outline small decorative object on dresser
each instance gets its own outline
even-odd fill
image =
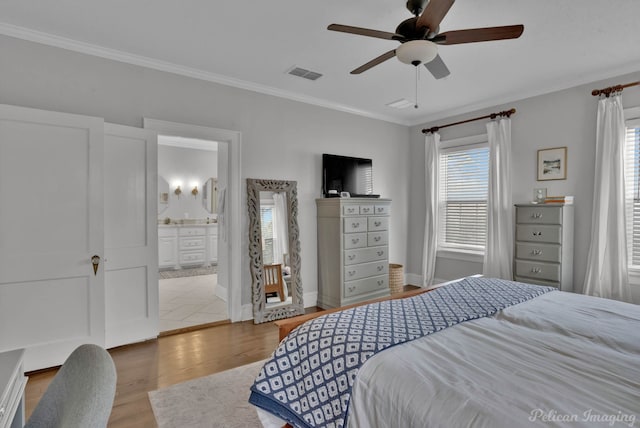
[[[554,180],[565,180],[567,177],[567,147],[560,147],[558,148],[543,149],[538,150],[537,161],[537,181]]]
[[[573,291],[573,220],[574,214],[573,205],[563,204],[516,204],[516,243],[514,269],[516,281],[553,286],[563,291]]]
[[[383,199],[355,198],[328,198],[316,199],[318,223],[318,306],[325,309],[333,308],[389,295],[389,263],[388,259],[389,219],[391,199]]]

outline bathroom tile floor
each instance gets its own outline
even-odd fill
[[[159,280],[159,304],[160,332],[179,329],[228,319],[227,303],[215,295],[215,289],[217,285],[217,274],[184,277]]]

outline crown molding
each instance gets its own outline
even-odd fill
[[[383,115],[345,105],[268,86],[242,80],[201,70],[126,52],[79,41],[7,23],[0,22],[0,35],[2,35],[94,56],[147,68],[237,88],[321,107],[378,120],[409,126],[409,122],[393,116]]]
[[[467,105],[460,108],[456,108],[429,115],[427,119],[417,120],[410,121],[409,126],[424,126],[429,123],[439,120],[446,119],[488,108],[491,108],[505,104],[521,101],[530,98],[590,84],[628,74],[640,71],[640,63],[633,63],[611,70],[611,69],[601,72],[582,75],[576,78],[565,79],[544,88],[533,88],[529,90],[523,90],[512,95],[492,98],[478,103]],[[591,98],[590,89],[588,94]]]

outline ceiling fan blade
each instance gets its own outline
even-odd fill
[[[353,70],[350,74],[360,74],[365,71],[389,59],[394,57],[396,54],[395,49],[383,54],[361,66]]]
[[[360,35],[384,39],[391,40],[405,40],[404,36],[394,33],[387,32],[364,28],[344,25],[336,24],[332,24],[327,27],[328,30]]]
[[[436,32],[442,20],[452,6],[455,0],[430,0],[422,14],[416,23],[416,28],[427,27],[429,28],[430,32]]]
[[[441,79],[448,76],[450,72],[446,65],[438,54],[433,60],[429,62],[424,64],[425,66],[434,77],[436,79]]]
[[[494,27],[471,29],[450,31],[439,34],[431,41],[443,45],[448,45],[479,42],[498,40],[511,39],[519,38],[524,30],[524,25],[515,25],[511,26]]]

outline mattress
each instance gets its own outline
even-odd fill
[[[437,333],[384,351],[370,358],[360,369],[354,383],[347,422],[348,427],[460,427],[579,426],[635,426],[640,415],[640,307],[632,304],[557,291],[504,309],[493,316],[461,323]]]

